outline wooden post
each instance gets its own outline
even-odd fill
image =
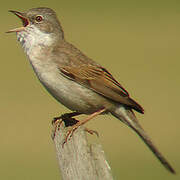
[[[105,157],[105,155],[101,145],[97,144],[88,144],[86,134],[83,127],[79,127],[74,133],[72,138],[63,146],[62,147],[65,137],[68,128],[65,128],[62,124],[60,128],[60,129],[56,131],[54,141],[57,157],[59,164],[59,168],[61,173],[62,179],[63,180],[113,180],[112,174],[111,173],[111,169]]]

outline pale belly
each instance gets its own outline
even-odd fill
[[[83,113],[88,114],[96,111],[104,106],[107,100],[103,97],[96,93],[68,79],[59,74],[59,78],[54,81],[41,79],[40,80],[45,87],[50,93],[54,98],[55,98],[61,103],[68,108],[74,111],[82,112]]]
[[[32,63],[32,60],[31,62],[34,70],[36,74],[40,81],[52,96],[62,104],[68,108],[74,111],[77,111],[85,114],[89,114],[94,112],[100,109],[101,108],[106,107],[107,109],[112,106],[112,102],[111,102],[102,96],[95,92],[71,80],[63,76],[58,69],[55,64],[49,63],[47,63],[42,65],[41,62],[37,63]]]

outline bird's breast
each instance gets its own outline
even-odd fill
[[[56,63],[53,62],[50,57],[43,61],[41,58],[39,60],[35,55],[29,57],[30,61],[35,72],[37,76],[40,81],[52,96],[62,104],[68,108],[74,111],[78,111],[84,113],[84,114],[88,114],[98,110],[98,109],[103,107],[109,104],[110,105],[109,101],[107,99],[93,91],[63,76],[59,70]]]

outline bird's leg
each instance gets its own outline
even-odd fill
[[[62,116],[55,117],[53,118],[52,123],[55,127],[52,135],[53,140],[55,136],[57,129],[58,131],[60,127],[61,125],[63,121],[66,127],[75,125],[78,121],[79,123],[79,121],[72,117],[75,116],[82,114],[78,112],[73,112],[71,113],[67,113],[60,115]]]
[[[88,117],[83,120],[78,122],[71,127],[67,132],[67,134],[64,142],[63,145],[63,147],[66,142],[67,142],[68,138],[70,138],[74,135],[73,134],[78,127],[81,126],[86,123],[93,118],[98,115],[104,112],[105,111],[107,110],[104,108],[102,109],[101,109],[88,116]],[[97,132],[91,130],[85,129],[85,130],[91,134],[95,133],[98,134]]]

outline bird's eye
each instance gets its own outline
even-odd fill
[[[37,15],[35,19],[37,22],[41,22],[43,19],[43,17],[39,15],[38,16]]]

